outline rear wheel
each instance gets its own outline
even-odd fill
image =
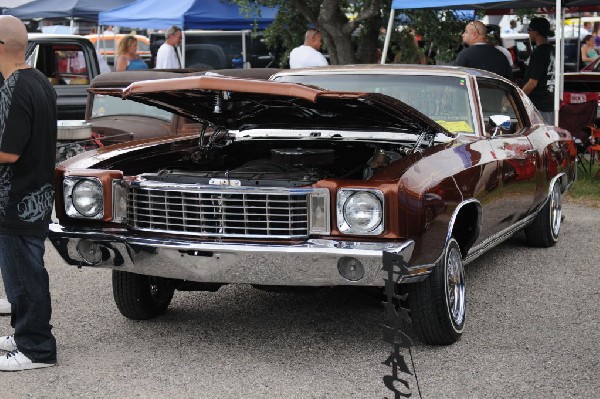
[[[168,307],[174,294],[174,285],[170,279],[159,277],[142,275],[133,273],[113,270],[112,283],[113,281],[113,294],[116,305],[122,315],[130,319],[137,320],[143,320],[156,317],[164,313]]]
[[[556,244],[560,231],[562,219],[562,197],[560,185],[557,181],[553,187],[549,199],[530,225],[524,229],[527,243],[532,246],[541,247],[550,247]]]
[[[466,312],[465,279],[461,250],[456,240],[452,238],[448,243],[441,259],[425,281],[407,285],[409,306],[414,330],[418,337],[425,343],[433,345],[448,345],[457,341],[463,333]]]

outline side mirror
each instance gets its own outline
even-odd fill
[[[492,136],[492,138],[496,136],[500,130],[505,131],[510,130],[512,124],[510,116],[504,115],[493,115],[489,117],[489,124],[494,130]]]

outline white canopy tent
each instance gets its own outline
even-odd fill
[[[393,0],[384,46],[381,62],[383,64],[388,51],[395,14],[395,10],[400,9],[421,9],[425,8],[446,9],[467,9],[482,10],[503,9],[526,8],[554,8],[556,14],[555,47],[557,64],[555,70],[555,81],[559,83],[555,92],[554,104],[555,118],[555,124],[558,125],[558,121],[562,86],[562,80],[560,79],[563,73],[564,63],[564,47],[563,32],[564,8],[581,6],[600,5],[600,0],[509,0],[505,1],[491,0],[482,0],[475,2],[471,0],[420,0],[418,3],[413,0]]]

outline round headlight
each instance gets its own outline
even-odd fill
[[[92,180],[82,180],[75,185],[72,192],[72,202],[75,209],[82,215],[86,217],[94,217],[102,214],[103,210],[103,191],[100,182]]]
[[[374,194],[364,191],[359,191],[349,197],[343,207],[344,217],[350,228],[357,232],[370,232],[380,225],[382,220],[382,203]]]

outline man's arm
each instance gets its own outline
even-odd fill
[[[3,152],[0,151],[0,163],[5,164],[3,163],[7,163],[11,164],[14,163],[18,160],[20,156],[19,155]]]
[[[529,79],[522,89],[525,93],[525,94],[530,95],[531,92],[536,88],[538,84],[538,80],[533,79]]]

